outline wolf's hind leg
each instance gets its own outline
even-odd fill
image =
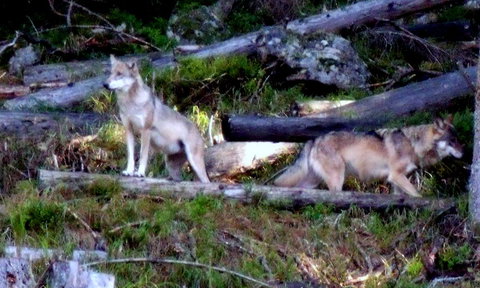
[[[186,160],[186,155],[182,152],[174,154],[166,155],[165,156],[165,160],[167,171],[168,169],[169,176],[172,180],[177,181],[181,181],[182,179],[181,170],[187,159]]]
[[[322,153],[322,151],[312,151],[312,156],[310,159],[310,166],[315,173],[324,180],[328,187],[330,191],[341,191],[342,189],[345,177],[345,163],[342,158],[338,154],[334,153]]]

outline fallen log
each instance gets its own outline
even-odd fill
[[[363,1],[344,7],[317,15],[312,16],[302,19],[292,21],[287,24],[287,29],[296,33],[303,34],[309,34],[316,31],[337,32],[343,29],[353,26],[359,26],[378,21],[382,19],[394,19],[401,16],[443,5],[449,3],[462,2],[460,1],[438,0],[439,1],[421,0],[399,0],[395,1],[387,0],[371,0],[369,1]]]
[[[361,2],[306,18],[288,22],[286,29],[296,33],[308,34],[320,31],[327,32],[337,32],[342,29],[349,28],[353,25],[362,25],[380,19],[393,19],[408,13],[412,13],[450,3],[458,2],[455,0],[441,0],[437,1],[421,0],[398,0],[393,3],[389,0],[373,0]],[[65,82],[70,82],[88,75],[101,75],[108,67],[108,59],[103,60],[90,60],[84,63],[80,62],[32,66],[25,69],[24,83]],[[220,42],[193,50],[183,54],[189,57],[200,58],[216,57],[224,55],[241,54],[251,54],[257,52],[256,38],[264,31],[260,30],[236,37]],[[152,63],[153,67],[159,69],[176,66],[176,60],[172,52],[161,55],[155,53],[134,57],[143,57]],[[269,29],[274,27],[265,27]]]
[[[235,175],[258,168],[267,163],[271,163],[277,160],[279,156],[286,154],[294,153],[297,149],[297,144],[291,143],[251,142],[225,142],[206,148],[205,160],[206,168],[209,177],[226,177]]]
[[[354,205],[360,208],[378,210],[383,210],[389,208],[413,208],[444,209],[452,207],[453,203],[448,200],[443,200],[409,197],[401,195],[379,194],[355,192],[332,192],[314,189],[292,188],[254,185],[188,182],[174,182],[163,179],[130,177],[115,175],[92,174],[77,172],[66,172],[43,170],[39,170],[38,179],[41,187],[52,187],[60,184],[69,186],[73,188],[80,188],[98,181],[111,181],[116,182],[124,189],[133,192],[155,194],[164,192],[169,195],[183,199],[192,199],[199,195],[205,195],[218,196],[247,203],[254,202],[260,200],[272,201],[278,205],[283,205],[290,208],[322,203],[344,209]]]
[[[318,118],[278,117],[269,117],[246,115],[227,115],[222,118],[222,130],[224,137],[227,141],[257,141],[288,142],[304,142],[335,130],[345,130],[349,131],[356,129],[359,131],[368,131],[379,127],[384,123],[367,120],[358,121],[339,117]]]
[[[5,101],[4,106],[5,109],[10,110],[32,109],[38,107],[48,107],[63,108],[70,107],[88,98],[93,93],[99,90],[104,80],[104,75],[73,83],[67,86],[55,89],[46,89],[35,92],[23,97],[20,97]]]
[[[30,93],[30,89],[28,86],[20,85],[0,85],[0,99],[9,99],[25,95],[29,93]]]
[[[320,113],[331,109],[336,108],[350,104],[354,102],[353,100],[341,100],[335,101],[325,100],[310,100],[306,101],[296,101],[291,105],[290,110],[290,115],[294,116],[298,116],[302,117],[307,115]]]
[[[93,113],[38,113],[22,112],[0,111],[0,133],[12,134],[19,136],[29,136],[42,135],[47,131],[58,130],[74,132],[82,132],[80,131],[90,132],[93,128],[98,127],[108,119],[109,117]]]
[[[30,262],[41,260],[50,260],[62,258],[65,259],[66,257],[66,252],[62,250],[58,249],[34,248],[14,246],[8,246],[4,248],[4,255],[7,257],[11,257],[24,259]],[[106,260],[108,257],[108,253],[104,251],[98,250],[73,250],[71,257],[73,261],[77,261],[81,263],[85,263],[93,261],[97,261]]]
[[[396,89],[362,99],[350,104],[310,116],[308,117],[341,117],[348,114],[351,118],[362,119],[368,119],[379,122],[384,121],[400,116],[405,116],[417,111],[446,108],[455,99],[468,95],[473,94],[475,90],[475,79],[476,67],[470,67],[466,69],[445,74],[441,76],[415,83]]]
[[[396,117],[405,116],[417,111],[445,108],[455,99],[473,93],[476,67],[471,67],[464,70],[450,73],[424,81],[412,84],[359,100],[341,107],[308,116],[313,118],[288,118],[230,115],[225,116],[222,120],[222,131],[226,140],[231,141],[268,141],[303,142],[334,130],[368,130],[377,128],[387,121]]]

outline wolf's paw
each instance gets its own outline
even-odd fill
[[[133,171],[125,170],[120,173],[124,176],[134,176],[134,172]]]
[[[143,171],[142,173],[137,171],[134,173],[135,178],[136,177],[143,177],[141,178],[145,177],[145,173]]]

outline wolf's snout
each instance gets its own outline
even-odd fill
[[[103,85],[104,88],[108,90],[110,90],[109,84],[106,82],[104,82]]]

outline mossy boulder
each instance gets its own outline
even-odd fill
[[[343,89],[363,87],[367,84],[367,80],[370,74],[365,63],[361,59],[351,45],[349,41],[337,35],[326,33],[318,33],[306,36],[302,36],[288,31],[280,27],[271,27],[262,31],[256,41],[262,58],[273,56],[286,64],[297,72],[286,79],[291,80],[306,80],[317,81],[327,85],[333,85]]]

